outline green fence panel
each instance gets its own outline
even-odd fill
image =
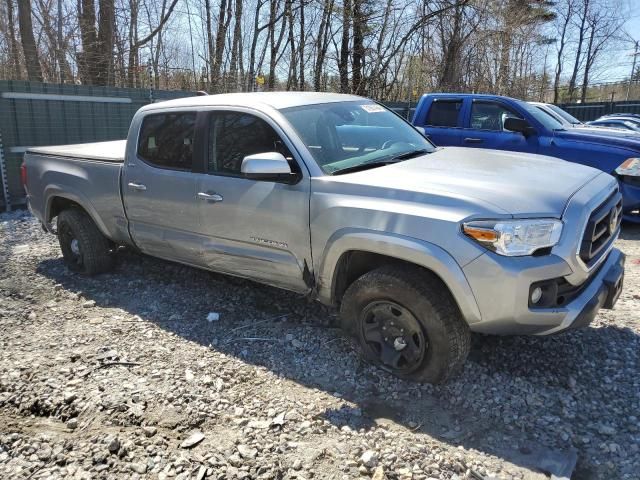
[[[139,108],[154,101],[159,101],[188,96],[192,96],[193,92],[179,91],[161,91],[142,89],[51,84],[21,81],[0,81],[0,126],[1,144],[6,170],[6,180],[10,203],[14,205],[24,204],[24,192],[20,183],[20,167],[25,149],[31,146],[54,145],[113,140],[126,138],[131,119]],[[5,196],[0,193],[0,205],[5,206]]]

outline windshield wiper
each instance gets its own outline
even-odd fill
[[[396,163],[430,152],[426,149],[417,149],[390,157],[388,158],[376,160],[343,168],[332,172],[332,175],[337,175],[355,172]]]
[[[409,159],[426,153],[429,153],[429,150],[425,149],[418,149],[410,151],[391,157],[391,159],[389,160],[396,161],[400,161]]]
[[[386,159],[384,160],[379,160],[367,162],[343,168],[332,172],[332,175],[337,175],[355,172],[387,165],[400,162],[402,160]]]

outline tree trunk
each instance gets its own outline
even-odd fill
[[[321,91],[321,78],[328,45],[328,34],[330,17],[333,6],[333,0],[325,0],[323,10],[318,36],[317,45],[316,60],[314,68],[314,72],[313,87],[315,91]]]
[[[461,79],[460,75],[462,42],[461,35],[463,8],[457,6],[453,13],[453,18],[451,35],[448,39],[445,31],[446,25],[441,26],[442,33],[441,38],[444,50],[443,55],[443,63],[438,85],[438,89],[446,91],[459,91],[461,88]],[[449,17],[445,17],[441,20],[446,24],[451,23]]]
[[[18,45],[16,38],[15,25],[14,21],[15,19],[13,7],[13,0],[7,0],[8,32],[9,30],[9,54],[13,72],[13,78],[19,80],[22,78]]]
[[[93,84],[95,79],[95,66],[96,62],[95,55],[97,39],[95,8],[94,0],[78,0],[79,21],[79,25],[81,37],[82,51],[78,56],[79,58],[78,65],[80,77],[83,83],[88,84]]]
[[[139,9],[138,0],[130,0],[129,4],[130,6],[130,20],[128,36],[129,44],[129,53],[127,75],[127,86],[133,89],[136,85],[136,66],[138,53],[137,40],[138,42],[137,33],[137,25]]]
[[[554,94],[553,103],[558,103],[559,99],[559,95],[560,79],[562,71],[564,50],[566,43],[567,29],[572,17],[573,12],[572,7],[573,5],[570,0],[567,6],[567,12],[562,25],[557,58],[554,81]]]
[[[235,5],[235,20],[232,44],[230,66],[230,76],[232,84],[232,90],[235,91],[238,89],[238,73],[237,75],[238,58],[242,59],[241,42],[241,38],[242,30],[241,32],[242,6],[242,0],[236,0]]]
[[[254,91],[256,86],[255,69],[255,61],[258,38],[262,30],[259,26],[260,11],[263,4],[263,0],[257,0],[254,18],[253,35],[250,51],[249,68],[247,79],[247,91]]]
[[[352,21],[352,11],[351,0],[343,0],[343,18],[341,46],[339,61],[339,65],[340,89],[341,93],[350,93],[348,72],[349,52],[350,29]]]
[[[289,72],[287,80],[286,90],[297,89],[297,65],[295,41],[294,28],[294,18],[293,14],[292,1],[285,2],[285,15],[288,19],[289,24],[288,35],[288,41],[290,49],[290,53]]]
[[[59,82],[64,84],[67,71],[67,64],[63,41],[63,17],[62,0],[57,0],[57,7],[56,38],[56,57],[58,65],[59,75]]]
[[[589,79],[590,70],[592,65],[592,52],[593,48],[594,38],[596,34],[595,30],[595,26],[592,26],[587,48],[586,57],[586,61],[584,69],[582,86],[581,89],[581,101],[583,104],[586,100],[586,97]]]
[[[33,30],[31,15],[31,5],[29,0],[18,0],[18,7],[19,27],[22,46],[25,59],[28,80],[32,81],[43,82],[43,77],[42,70],[39,59],[35,40]]]
[[[569,97],[569,101],[574,101],[574,96],[576,88],[576,82],[578,71],[579,71],[583,45],[584,41],[585,29],[585,25],[588,13],[590,0],[584,0],[584,10],[582,14],[581,22],[579,30],[578,44],[574,66],[568,89]]]
[[[365,58],[364,37],[364,27],[365,21],[363,9],[363,0],[353,0],[353,43],[352,66],[352,83],[353,81],[352,91],[357,95],[366,95],[366,88],[363,76]]]
[[[208,59],[209,69],[212,73],[212,69],[214,62],[215,49],[212,32],[212,26],[211,7],[210,0],[205,0],[205,7],[206,27],[207,31],[206,33],[207,39]],[[211,85],[213,81],[213,76],[210,72],[210,77],[209,81],[211,90]]]
[[[114,0],[99,0],[99,10],[100,18],[97,39],[96,51],[94,56],[96,60],[94,84],[102,86],[113,84],[113,59],[114,37],[114,31],[115,11]]]
[[[219,14],[215,44],[215,51],[214,60],[212,66],[212,73],[211,77],[212,85],[212,89],[214,93],[220,92],[221,88],[220,73],[225,44],[226,34],[226,25],[225,20],[227,0],[220,0]]]
[[[269,75],[268,84],[269,90],[275,89],[276,81],[275,69],[277,62],[277,58],[284,35],[287,24],[287,16],[281,16],[282,20],[282,24],[276,41],[275,37],[276,33],[275,28],[277,24],[277,12],[279,5],[279,0],[271,0],[270,20],[269,27],[270,48],[269,71]],[[284,0],[285,4],[284,8],[285,12],[292,0]]]
[[[298,52],[299,68],[299,85],[298,89],[301,91],[305,90],[304,58],[305,46],[305,38],[306,34],[305,27],[305,0],[300,0],[300,36]]]

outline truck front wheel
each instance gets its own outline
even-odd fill
[[[438,277],[410,266],[385,266],[367,273],[356,280],[346,291],[341,304],[341,316],[345,329],[357,339],[365,359],[398,377],[419,382],[442,383],[463,367],[470,348],[470,334],[469,329],[449,291]]]
[[[114,245],[102,234],[88,214],[77,208],[70,208],[59,213],[57,220],[57,231],[59,242],[65,262],[72,271],[88,275],[92,275],[106,272],[112,269],[115,263]]]

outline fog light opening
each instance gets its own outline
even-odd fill
[[[539,287],[537,287],[532,290],[530,298],[532,304],[537,304],[540,300],[542,297],[542,289]]]

